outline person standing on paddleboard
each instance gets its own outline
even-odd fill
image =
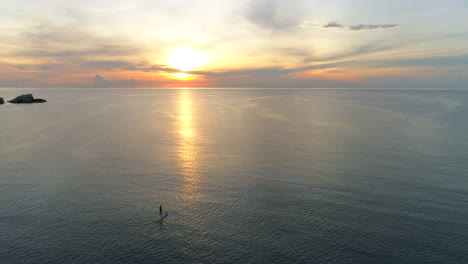
[[[163,214],[162,206],[160,205],[159,209],[160,213],[160,217],[162,218]]]

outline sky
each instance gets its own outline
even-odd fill
[[[214,87],[311,88],[468,88],[468,0],[413,0],[409,1],[371,0],[199,0],[195,1],[169,0],[0,0],[0,87],[55,87],[59,88],[102,87]]]

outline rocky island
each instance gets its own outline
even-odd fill
[[[26,104],[39,103],[43,103],[48,102],[44,99],[38,98],[34,98],[32,94],[23,94],[25,95],[21,95],[13,99],[8,101],[9,102],[15,104]],[[3,97],[0,101],[0,102],[3,101]]]

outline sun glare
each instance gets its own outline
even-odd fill
[[[199,67],[206,65],[208,62],[209,58],[206,52],[197,51],[190,48],[177,48],[172,51],[168,58],[168,64],[172,67],[179,70],[184,71],[192,71]],[[171,75],[180,79],[186,79],[194,75],[186,73],[175,73]]]
[[[180,79],[186,79],[192,76],[191,74],[183,73],[175,73],[171,75],[173,76]]]

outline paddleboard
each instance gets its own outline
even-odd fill
[[[164,219],[168,216],[168,211],[165,211],[162,216],[163,217],[161,217],[157,220],[158,222],[163,220]]]

